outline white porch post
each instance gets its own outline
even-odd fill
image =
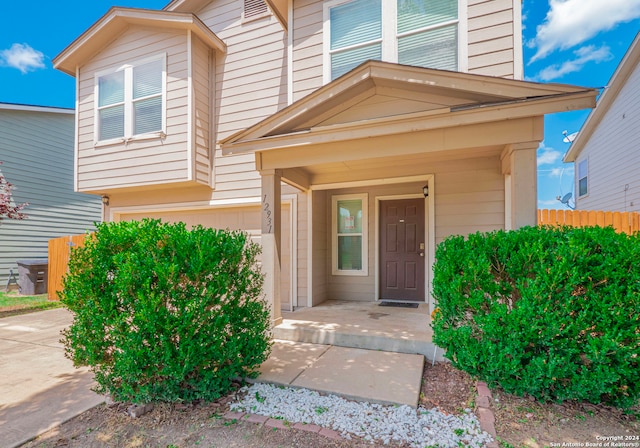
[[[281,240],[281,172],[277,170],[262,170],[261,175],[262,201],[262,237],[261,241],[263,250],[262,257],[262,269],[265,274],[264,289],[266,299],[270,307],[272,322],[272,326],[278,326],[282,321],[280,299],[280,284],[281,262],[280,254]]]
[[[502,153],[502,170],[509,182],[504,186],[508,189],[504,198],[511,203],[505,205],[505,213],[510,211],[510,216],[505,217],[510,221],[510,229],[517,229],[524,226],[537,226],[537,149],[540,143],[534,141],[508,145]]]

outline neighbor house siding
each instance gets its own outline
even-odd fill
[[[462,26],[461,30],[467,29],[468,51],[468,72],[477,74],[514,78],[514,19],[513,0],[467,0],[467,24]],[[293,7],[293,100],[296,101],[314,91],[323,85],[323,2],[314,0],[295,0]],[[465,14],[460,14],[462,20]]]
[[[79,163],[78,168],[78,187],[80,191],[103,190],[122,187],[186,181],[189,175],[188,128],[188,72],[187,32],[160,31],[156,29],[134,28],[125,32],[79,70],[79,112],[81,117],[78,134]],[[159,54],[166,54],[167,65],[166,138],[156,138],[109,145],[95,146],[94,108],[95,104],[95,73]]]
[[[640,211],[640,149],[640,63],[633,71],[576,159],[575,170],[581,161],[588,158],[588,194],[583,197],[577,197],[577,208],[583,210],[628,211]],[[578,188],[576,183],[575,190],[577,196]]]
[[[47,258],[48,239],[71,234],[81,234],[94,228],[93,223],[101,220],[101,202],[99,197],[73,192],[73,165],[74,115],[72,111],[61,113],[6,109],[0,104],[0,162],[0,170],[9,182],[14,185],[13,198],[16,203],[29,202],[24,211],[29,218],[20,221],[5,219],[0,222],[0,285],[5,286],[11,268],[17,274],[16,259]]]

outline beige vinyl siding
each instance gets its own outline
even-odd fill
[[[194,109],[193,114],[193,121],[194,169],[196,181],[206,184],[211,185],[213,181],[212,174],[212,141],[211,128],[212,124],[211,115],[213,107],[212,101],[213,97],[210,93],[213,82],[211,70],[213,65],[214,52],[201,40],[192,34],[192,76]]]
[[[322,86],[323,76],[323,3],[315,0],[294,1],[293,10],[293,24],[294,28],[293,41],[293,101],[298,100]]]
[[[189,180],[188,163],[188,74],[187,33],[183,31],[159,31],[155,29],[138,27],[129,29],[80,69],[79,84],[79,112],[81,117],[78,133],[79,162],[78,167],[78,187],[80,191],[103,190],[121,187],[177,182]],[[126,144],[95,146],[94,113],[95,73],[117,67],[123,63],[132,62],[160,54],[166,54],[167,69],[166,98],[167,137],[163,139],[157,138],[130,141]]]
[[[640,65],[637,65],[596,128],[575,162],[576,183],[574,189],[577,200],[577,208],[581,210],[629,211],[640,212]],[[578,198],[577,171],[578,164],[588,157],[588,195]]]
[[[311,306],[315,306],[324,301],[331,298],[329,295],[328,283],[329,265],[327,261],[331,259],[329,226],[330,216],[330,196],[324,191],[312,191],[312,267],[311,271],[312,279],[312,302]]]
[[[469,73],[509,78],[513,78],[515,73],[514,66],[515,51],[514,46],[514,22],[513,0],[468,0],[468,69]]]
[[[307,237],[309,231],[308,208],[308,194],[297,194],[297,215],[296,219],[297,231],[296,241],[297,247],[297,305],[303,307],[308,305],[308,286],[307,277],[309,270],[309,264],[308,260],[309,250]]]
[[[132,212],[118,214],[118,221],[138,220],[146,218],[157,219],[170,223],[183,222],[190,228],[196,225],[218,229],[225,229],[242,230],[248,233],[254,242],[260,243],[261,237],[261,212],[259,207],[255,206],[244,207],[199,209],[195,210]],[[281,277],[281,307],[286,310],[290,310],[291,262],[291,249],[290,208],[288,204],[283,204],[282,212]]]
[[[513,78],[514,74],[514,23],[513,0],[468,0],[467,12],[468,20],[467,28],[468,48],[468,72],[493,76]],[[293,12],[293,100],[299,100],[323,85],[323,2],[312,0],[294,1]]]
[[[101,201],[99,197],[73,192],[74,116],[73,111],[61,112],[48,112],[0,109],[0,162],[0,172],[14,185],[13,196],[15,203],[30,203],[24,210],[28,218],[20,221],[5,219],[0,223],[0,285],[6,286],[10,268],[17,274],[16,260],[48,257],[48,239],[71,234],[82,234],[95,228],[93,223],[101,221]]]
[[[449,235],[458,234],[465,235],[479,231],[486,232],[504,228],[504,178],[501,173],[499,157],[487,157],[445,161],[429,163],[422,167],[424,174],[434,174],[435,206],[435,243],[439,243]],[[329,218],[321,234],[316,236],[316,217],[314,213],[314,240],[324,237],[329,251],[323,257],[328,287],[326,298],[344,300],[371,301],[375,300],[376,264],[376,197],[413,194],[422,193],[424,182],[338,189],[326,191],[327,196],[322,200],[327,211],[317,211],[323,218],[330,217],[331,195],[368,193],[368,276],[331,275],[332,245],[331,240],[332,224]],[[427,275],[432,271],[427,265]],[[318,276],[314,271],[314,282]],[[316,292],[314,283],[314,305]],[[429,239],[424,243],[429,244]]]
[[[215,141],[221,140],[264,119],[287,105],[287,48],[286,35],[276,18],[271,15],[248,21],[242,21],[242,2],[225,0],[212,1],[198,13],[198,17],[227,44],[227,54],[216,59],[215,70],[215,105],[214,112],[216,133]],[[215,171],[215,190],[212,194],[212,199],[225,199],[255,197],[260,195],[260,179],[255,167],[255,159],[253,154],[222,156],[221,151],[216,148],[214,157]]]

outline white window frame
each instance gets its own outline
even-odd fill
[[[397,25],[397,0],[382,0],[382,61],[398,63],[397,42],[399,38],[426,31],[456,24],[458,25],[458,39],[457,43],[458,49],[458,72],[467,71],[467,38],[466,34],[467,0],[458,0],[458,19],[437,24],[398,34],[396,33]],[[334,7],[349,3],[355,0],[334,0],[323,4],[323,84],[331,83],[331,56],[333,52],[342,51],[349,49],[354,49],[364,45],[368,45],[381,40],[371,41],[364,44],[358,44],[351,47],[347,47],[331,51],[331,34],[330,11]]]
[[[166,85],[167,71],[167,57],[165,52],[116,67],[96,72],[94,76],[94,135],[95,147],[100,146],[137,140],[160,138],[166,137],[166,111],[167,89]],[[133,131],[134,102],[133,97],[133,68],[142,65],[160,60],[162,61],[162,79],[161,83],[162,93],[162,107],[161,130],[140,134],[134,134]],[[120,71],[124,71],[124,133],[123,137],[100,140],[100,129],[99,110],[101,109],[98,102],[99,94],[99,82],[100,78]],[[147,98],[147,97],[135,99],[137,101]],[[113,105],[103,106],[108,107]]]
[[[581,198],[589,195],[589,163],[588,158],[584,158],[586,159],[581,160],[576,163],[576,185],[577,197]],[[586,192],[583,194],[581,194],[580,189],[580,182],[584,178],[586,181]],[[585,172],[584,176],[580,177],[580,166],[584,164],[585,168]]]
[[[360,194],[355,194],[333,195],[331,203],[332,205],[331,222],[332,248],[332,275],[345,276],[368,276],[368,193],[362,193]],[[343,234],[347,236],[355,236],[360,235],[362,238],[362,269],[358,270],[342,270],[338,269],[338,236],[342,236],[338,231],[338,224],[337,203],[344,200],[361,200],[362,204],[362,230],[361,234]]]

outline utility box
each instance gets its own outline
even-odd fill
[[[48,273],[48,259],[33,259],[29,260],[17,260],[18,267],[20,294],[23,295],[34,295],[47,293]]]

